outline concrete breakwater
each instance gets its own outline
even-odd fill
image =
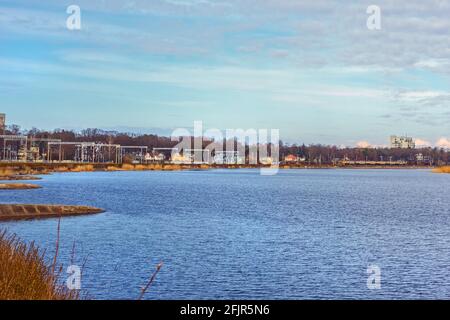
[[[41,188],[41,186],[32,184],[18,183],[0,183],[0,190],[20,190],[37,189]]]
[[[96,214],[104,212],[104,210],[97,208],[86,206],[75,206],[35,204],[0,204],[0,221],[6,221],[25,220],[49,218],[85,215]]]

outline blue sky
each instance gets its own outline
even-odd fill
[[[374,1],[296,0],[229,0],[174,0],[132,1],[122,0],[94,1],[80,0],[2,1],[0,6],[0,112],[7,113],[9,123],[16,123],[25,128],[37,127],[46,129],[95,127],[152,132],[168,134],[176,127],[192,127],[194,120],[202,120],[205,128],[258,128],[279,129],[282,140],[290,142],[348,145],[386,145],[391,134],[408,134],[416,138],[420,144],[450,146],[450,19],[450,1],[377,1],[382,13],[382,30],[368,30],[366,9]],[[81,9],[81,30],[71,31],[66,28],[66,7],[76,3]]]

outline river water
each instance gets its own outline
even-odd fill
[[[261,176],[258,170],[224,170],[168,172],[119,172],[69,173],[48,175],[38,182],[44,189],[0,192],[0,203],[32,203],[89,205],[106,209],[104,214],[63,219],[61,225],[61,250],[58,261],[66,267],[71,264],[84,265],[82,283],[83,290],[92,299],[136,299],[159,262],[165,262],[156,281],[144,298],[151,299],[387,299],[450,298],[450,175],[435,174],[425,170],[281,170],[277,176]],[[46,258],[52,259],[55,246],[57,219],[1,223],[1,227],[27,241],[33,241],[46,250]],[[380,269],[380,289],[370,289],[367,285],[369,265]],[[73,244],[75,244],[75,259],[71,260]]]

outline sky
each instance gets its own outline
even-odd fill
[[[0,0],[0,113],[7,113],[7,122],[28,129],[35,127],[43,129],[63,128],[76,130],[92,127],[114,130],[168,134],[175,128],[192,128],[194,121],[203,121],[204,129],[279,129],[281,140],[290,143],[316,143],[346,146],[387,146],[390,135],[408,135],[414,137],[419,145],[450,147],[450,0],[417,0],[401,1],[387,0],[353,1],[331,0],[150,0],[97,0],[39,0]],[[81,11],[81,30],[69,30],[65,23],[70,15],[66,11],[69,5],[78,5]],[[381,29],[372,31],[367,26],[369,5],[377,5],[381,10]]]

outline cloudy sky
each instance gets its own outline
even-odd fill
[[[134,0],[73,0],[69,1],[53,0],[0,0],[0,112],[7,113],[9,123],[16,123],[25,128],[37,127],[46,129],[99,127],[108,129],[145,130],[166,133],[177,127],[192,127],[194,120],[202,120],[206,128],[278,128],[283,141],[345,145],[387,145],[390,134],[407,134],[417,138],[420,144],[450,146],[450,0],[417,0],[401,1],[387,0],[353,1],[331,0]],[[67,7],[73,3],[81,8],[81,30],[70,31],[66,28]],[[381,30],[368,30],[366,9],[370,4],[381,7]]]

